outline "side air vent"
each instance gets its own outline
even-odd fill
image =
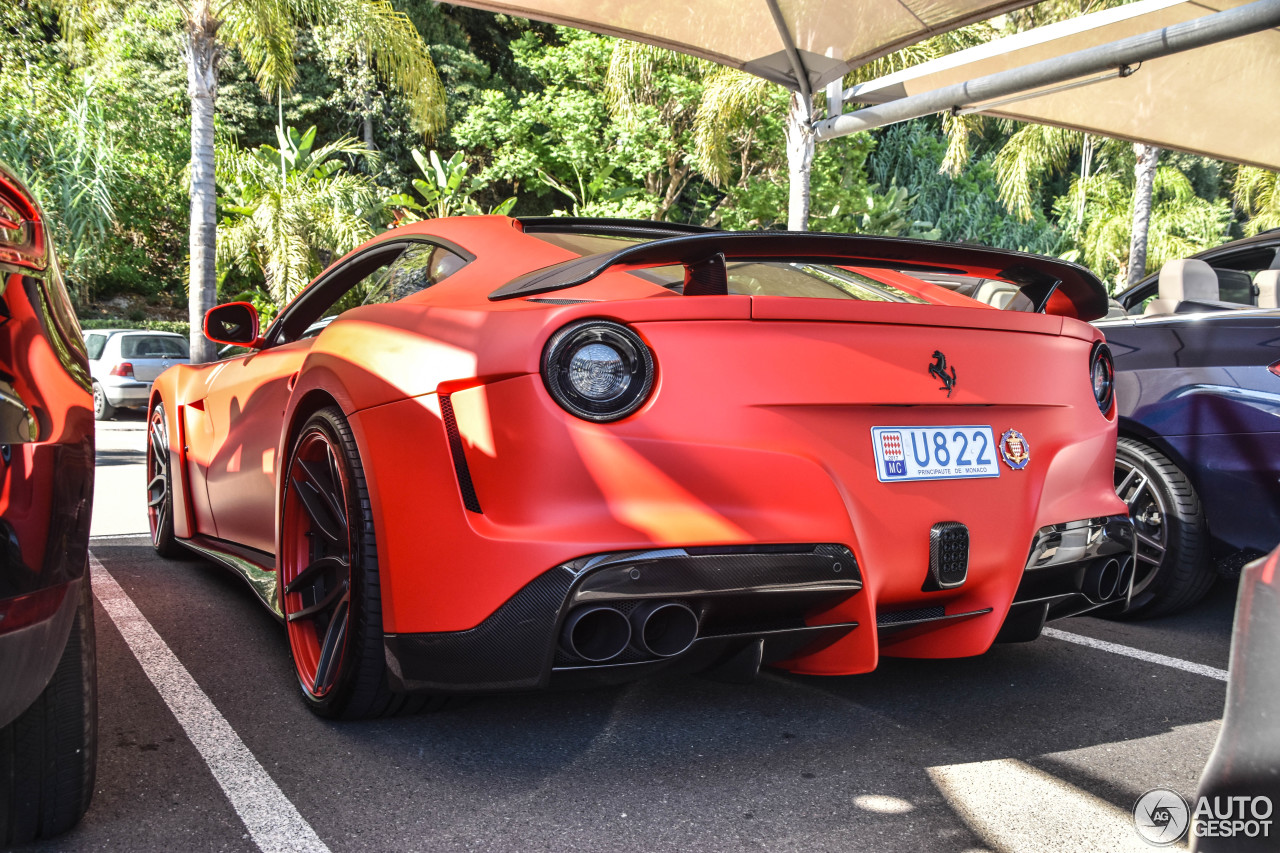
[[[465,507],[471,512],[482,513],[478,498],[470,474],[452,405],[450,395],[443,393],[440,397],[440,405],[456,475]]]
[[[969,534],[966,526],[958,522],[939,522],[930,529],[929,568],[929,575],[924,586],[925,590],[949,589],[959,586],[966,580],[969,555]]]

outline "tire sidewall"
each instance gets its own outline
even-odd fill
[[[366,594],[365,572],[377,572],[376,553],[372,553],[371,519],[367,515],[367,499],[363,495],[363,470],[350,428],[340,410],[330,407],[319,410],[309,417],[291,444],[288,466],[284,470],[286,478],[293,469],[299,447],[313,430],[322,431],[335,450],[342,468],[345,508],[348,520],[348,552],[350,556],[350,597],[347,632],[344,638],[338,673],[332,686],[323,696],[316,697],[298,675],[298,683],[304,702],[320,716],[336,718],[345,716],[359,675],[356,664],[369,642],[382,643],[380,601]],[[289,511],[287,503],[293,499],[290,483],[283,483],[284,499],[281,503],[280,530],[285,531],[284,515]],[[285,614],[284,585],[282,580],[276,591],[281,612]],[[291,662],[298,673],[292,640],[288,643]],[[282,560],[289,545],[281,541]]]

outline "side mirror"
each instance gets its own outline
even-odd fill
[[[203,334],[210,340],[216,343],[253,347],[260,345],[258,315],[254,305],[246,302],[233,302],[214,307],[207,312],[204,319]]]

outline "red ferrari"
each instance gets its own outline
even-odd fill
[[[949,657],[982,654],[995,640],[1033,640],[1046,620],[1126,601],[1132,575],[1133,531],[1112,483],[1116,438],[1111,355],[1090,320],[1107,311],[1103,286],[1080,266],[1025,254],[904,239],[792,233],[727,233],[649,222],[473,217],[422,222],[386,233],[332,265],[261,331],[253,306],[234,302],[209,311],[204,333],[240,348],[214,364],[174,367],[156,379],[150,403],[149,504],[154,547],[168,557],[189,548],[235,569],[284,621],[302,693],[318,714],[349,718],[386,714],[452,694],[626,680],[671,668],[745,678],[767,663],[798,673],[841,675],[872,671],[880,656]],[[990,305],[950,292],[966,284]]]

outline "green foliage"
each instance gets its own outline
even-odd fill
[[[949,146],[936,120],[920,119],[876,131],[877,147],[868,160],[868,173],[878,186],[907,188],[915,199],[910,209],[910,219],[933,224],[943,240],[1044,253],[1052,252],[1059,242],[1059,234],[1042,213],[1034,210],[1030,221],[1023,222],[1006,211],[998,195],[994,153],[989,150],[979,155],[953,178],[941,171]]]
[[[408,194],[398,194],[388,199],[387,206],[400,209],[399,222],[411,222],[426,218],[482,214],[507,215],[515,205],[516,200],[513,195],[487,211],[482,211],[472,197],[474,188],[467,179],[467,173],[470,165],[459,151],[443,162],[435,150],[429,151],[429,160],[416,148],[411,153],[424,178],[414,178],[411,183],[414,190],[422,198],[421,202]]]
[[[374,226],[382,214],[376,186],[368,176],[351,172],[340,158],[374,154],[348,136],[315,149],[315,127],[300,135],[294,128],[278,132],[278,147],[263,145],[247,151],[228,143],[218,149],[217,173],[222,219],[218,235],[218,263],[223,278],[233,266],[240,274],[261,282],[277,305],[284,305],[327,264],[374,235]]]
[[[189,338],[189,323],[182,321],[172,321],[148,319],[141,320],[112,317],[110,318],[80,319],[80,325],[83,330],[104,329],[140,329],[152,331],[163,331],[177,333]]]
[[[1241,167],[1237,173],[1233,188],[1233,195],[1237,203],[1250,218],[1244,229],[1246,234],[1251,235],[1271,228],[1280,228],[1280,189],[1278,185],[1276,172],[1253,167]]]
[[[1126,284],[1132,221],[1132,185],[1107,170],[1074,182],[1071,191],[1058,199],[1055,209],[1064,228],[1070,258],[1082,262],[1118,290]],[[1191,180],[1184,174],[1168,165],[1156,169],[1152,200],[1152,212],[1148,235],[1148,251],[1145,272],[1155,272],[1167,261],[1186,257],[1225,240],[1230,217],[1229,205],[1225,199],[1210,201],[1196,196]],[[1084,212],[1083,218],[1076,218],[1081,208]]]

